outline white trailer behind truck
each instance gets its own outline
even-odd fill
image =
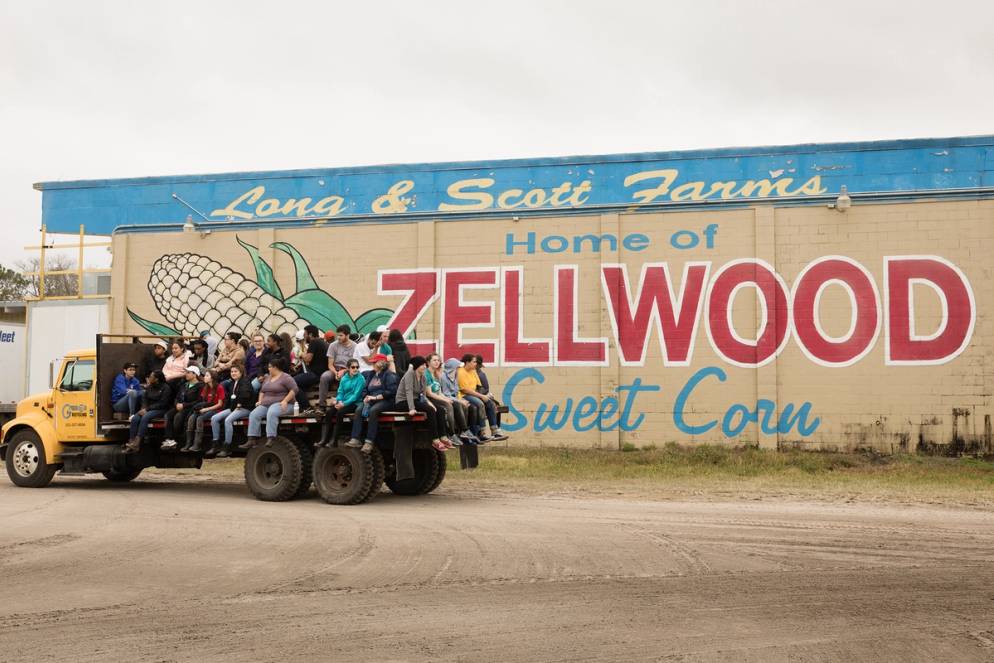
[[[24,387],[26,372],[26,341],[25,324],[10,322],[0,322],[0,367],[2,367],[2,377],[0,377],[0,422],[12,416],[17,402],[26,395]]]
[[[108,329],[109,298],[78,299],[31,301],[27,303],[26,324],[0,322],[0,368],[2,372],[0,379],[0,424],[13,417],[17,402],[28,395],[51,390],[53,377],[57,375],[63,357],[72,350],[92,346],[95,335]]]

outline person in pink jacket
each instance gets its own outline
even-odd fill
[[[170,355],[166,360],[163,366],[162,371],[166,380],[174,390],[183,381],[189,361],[189,357],[186,349],[181,341],[177,340],[173,340],[170,344]]]

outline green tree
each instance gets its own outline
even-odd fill
[[[30,285],[28,280],[19,272],[0,265],[0,301],[16,301],[23,300],[27,293]]]

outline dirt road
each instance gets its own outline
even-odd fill
[[[239,484],[145,481],[119,487],[97,479],[58,480],[45,490],[16,489],[2,478],[0,488],[0,661],[365,661],[631,661],[994,660],[994,513],[930,506],[803,503],[782,501],[666,502],[505,495],[444,488],[428,498],[398,498],[387,494],[361,507],[330,507],[313,498],[283,505],[257,502]]]

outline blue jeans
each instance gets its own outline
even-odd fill
[[[497,427],[496,406],[488,398],[486,402],[475,396],[467,395],[464,397],[480,414],[481,425],[484,418],[490,423],[491,430]]]
[[[375,442],[378,431],[378,418],[381,413],[395,405],[388,399],[386,400],[376,401],[371,404],[360,403],[359,408],[354,416],[351,434],[351,438],[359,440],[363,438],[361,438],[364,417],[368,421],[368,425],[365,439],[369,441]]]
[[[161,418],[164,414],[166,410],[149,410],[141,417],[135,417],[131,420],[130,433],[130,438],[141,437],[145,437],[149,423],[153,419]]]
[[[250,415],[250,410],[243,408],[238,408],[233,411],[229,409],[223,410],[211,416],[212,440],[216,442],[221,441],[221,427],[223,422],[224,430],[224,442],[225,446],[231,446],[233,437],[233,423],[239,420],[244,419]]]
[[[126,394],[113,404],[113,411],[121,413],[127,412],[130,415],[135,414],[140,408],[140,404],[141,396],[140,392],[134,389],[129,389]]]
[[[280,403],[275,403],[271,405],[259,405],[249,414],[249,420],[248,437],[260,437],[262,424],[262,419],[266,418],[266,437],[276,437],[278,430],[279,418],[281,414],[288,414],[291,410],[290,406],[285,407]]]

